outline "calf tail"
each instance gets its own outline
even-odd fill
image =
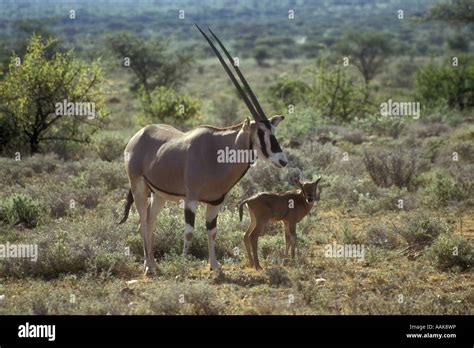
[[[239,217],[240,221],[242,221],[243,215],[243,207],[247,202],[249,200],[244,200],[244,201],[240,203],[239,208]]]
[[[126,200],[126,202],[124,210],[124,215],[122,219],[118,224],[121,224],[127,221],[130,209],[132,204],[133,204],[134,200],[131,189],[129,189]]]

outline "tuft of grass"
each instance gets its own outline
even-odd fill
[[[36,227],[44,216],[46,212],[44,204],[28,195],[24,194],[15,194],[7,198],[0,204],[0,219],[9,224],[14,225],[22,224],[24,226],[28,228],[32,228]]]
[[[428,255],[432,257],[437,267],[442,270],[457,269],[463,271],[467,271],[473,269],[474,265],[474,244],[461,236],[445,233],[439,236],[429,249]]]
[[[422,244],[430,244],[440,235],[449,231],[449,227],[446,223],[439,219],[430,217],[423,213],[421,214],[416,214],[409,216],[405,223],[401,227],[397,229],[397,232],[406,240],[409,245]]]

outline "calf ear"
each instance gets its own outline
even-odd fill
[[[249,117],[247,117],[243,123],[242,128],[243,131],[246,132],[250,132],[251,128],[251,122]]]
[[[318,179],[313,182],[313,184],[317,187],[322,177],[319,177]]]

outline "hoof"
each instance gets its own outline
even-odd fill
[[[145,265],[145,270],[144,275],[152,277],[157,275],[160,273],[159,270],[158,263],[157,265],[156,261],[152,261],[154,262],[150,264],[152,265]]]
[[[220,263],[218,262],[214,264],[210,264],[210,271],[217,271],[221,270],[222,267]]]

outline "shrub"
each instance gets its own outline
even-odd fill
[[[474,245],[469,241],[461,236],[447,233],[440,235],[430,248],[429,255],[434,258],[437,267],[443,270],[447,270],[453,268],[457,268],[461,270],[470,270],[474,265]]]
[[[395,139],[399,137],[402,132],[405,128],[407,122],[409,122],[409,118],[405,117],[381,117],[376,114],[372,114],[360,119],[355,120],[355,125],[362,130],[367,133],[371,134],[384,135],[389,136]]]
[[[33,228],[37,226],[45,212],[43,204],[28,195],[20,194],[15,194],[4,201],[1,205],[1,211],[0,216],[1,220],[13,225],[22,224],[26,227]]]
[[[474,106],[474,66],[471,58],[462,55],[459,59],[459,66],[453,66],[451,59],[447,60],[442,66],[438,66],[432,63],[419,69],[415,76],[415,81],[417,92],[423,104],[429,107],[433,107],[439,105],[446,105],[452,108],[470,108]]]
[[[125,141],[117,136],[104,134],[106,135],[102,135],[95,139],[94,144],[94,148],[101,160],[110,162],[122,156],[125,146]]]
[[[405,223],[397,230],[400,235],[411,245],[420,244],[425,244],[432,243],[440,234],[445,233],[449,231],[448,225],[444,222],[438,219],[427,216],[423,214],[419,215],[417,214],[409,217]]]
[[[415,151],[405,151],[400,148],[393,151],[379,150],[366,151],[364,154],[364,164],[371,178],[378,186],[387,187],[394,185],[400,188],[406,187],[410,190],[413,186],[413,181],[417,168],[417,157]]]
[[[272,102],[276,108],[281,106],[288,107],[288,105],[294,105],[306,102],[310,93],[311,89],[305,82],[297,80],[293,80],[286,77],[282,77],[275,84],[269,87],[269,92]]]
[[[356,83],[352,77],[348,73],[346,68],[339,64],[332,68],[328,69],[324,57],[317,68],[312,71],[314,75],[314,83],[312,87],[312,93],[310,99],[313,104],[323,110],[323,114],[330,117],[336,116],[343,121],[348,121],[354,118],[364,112],[366,107],[366,86],[362,83]]]
[[[400,246],[400,241],[397,237],[396,233],[391,229],[388,228],[386,224],[375,224],[368,226],[366,234],[367,238],[367,242],[371,245],[382,248],[387,249],[394,249]]]
[[[223,311],[223,307],[219,300],[213,293],[208,285],[203,283],[193,284],[186,282],[171,287],[162,291],[158,297],[150,302],[150,308],[154,314],[173,315],[179,314],[192,315],[215,315],[219,314]]]
[[[427,192],[431,197],[430,201],[434,202],[436,206],[445,206],[452,202],[459,202],[471,196],[474,185],[467,177],[467,180],[459,180],[451,175],[447,172],[437,172],[427,188]],[[461,172],[456,174],[459,175],[463,173]]]
[[[288,273],[284,268],[276,267],[271,267],[266,269],[266,272],[268,276],[270,286],[279,287],[291,287],[292,283],[290,277],[289,279]]]
[[[194,118],[199,114],[200,106],[199,101],[183,95],[179,95],[174,91],[163,86],[158,87],[149,94],[142,88],[140,92],[140,98],[145,116],[145,121],[148,123],[157,123],[162,122],[174,124],[181,124]]]

